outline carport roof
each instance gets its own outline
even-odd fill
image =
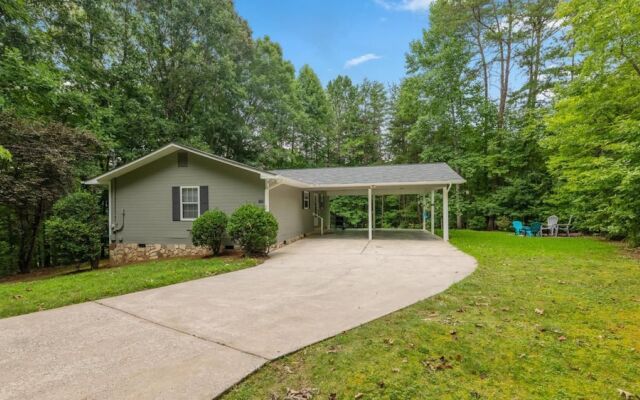
[[[465,183],[464,179],[445,163],[428,163],[422,164],[379,165],[375,166],[349,167],[310,168],[302,169],[283,169],[270,171],[279,176],[314,186],[344,186],[398,184],[446,184]]]

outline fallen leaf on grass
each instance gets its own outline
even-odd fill
[[[566,340],[566,337],[565,336],[562,336],[558,337],[558,340],[561,341],[561,342]]]
[[[432,371],[441,371],[447,369],[452,369],[453,367],[444,356],[439,357],[441,358],[435,359],[431,359],[423,361],[422,364],[427,368]]]
[[[354,399],[359,399],[363,397],[365,395],[362,393],[357,393],[354,397]]]
[[[394,368],[393,367],[392,372],[397,373],[401,372],[400,371],[400,369],[398,368]]]
[[[318,390],[315,388],[305,388],[298,390],[293,390],[287,387],[287,392],[284,400],[308,400],[312,399],[314,394]]]
[[[540,315],[543,315],[544,314],[544,310],[542,309],[538,309],[537,307],[535,310],[535,314],[536,313]]]
[[[18,300],[22,298],[22,296],[20,295],[13,295],[13,299]]]
[[[387,338],[388,339],[384,339],[384,343],[389,345],[393,345],[394,341],[393,339]]]
[[[292,369],[288,366],[284,366],[285,373],[286,372],[290,374],[294,374],[293,373]]]
[[[326,353],[331,354],[338,353],[339,349],[338,347],[334,346],[330,346]]]

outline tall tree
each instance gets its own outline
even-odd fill
[[[326,164],[329,157],[329,141],[332,119],[331,110],[326,93],[319,79],[310,66],[306,65],[300,69],[296,82],[296,97],[301,111],[299,130],[295,146],[292,146],[291,150],[300,152],[311,165],[320,166]]]
[[[555,178],[555,190],[550,202],[568,214],[573,214],[584,228],[619,238],[627,237],[635,244],[640,243],[640,202],[637,195],[640,190],[640,81],[638,65],[640,58],[640,38],[636,32],[640,18],[640,4],[630,0],[608,2],[571,0],[561,5],[559,14],[569,29],[569,37],[576,43],[575,50],[582,60],[578,74],[573,82],[558,93],[553,113],[548,120],[551,135],[545,142],[550,152],[549,166]]]
[[[74,186],[77,170],[81,163],[95,158],[97,142],[93,136],[72,130],[58,123],[44,125],[20,120],[6,114],[0,114],[0,144],[6,147],[12,154],[12,161],[8,168],[0,173],[0,203],[11,211],[6,217],[11,219],[15,222],[7,224],[16,240],[18,266],[22,273],[30,272],[37,237],[45,218],[54,203]]]
[[[254,146],[260,149],[256,158],[261,165],[271,168],[299,165],[298,156],[289,150],[295,147],[295,134],[300,120],[300,109],[295,91],[295,70],[291,62],[284,59],[281,47],[266,37],[257,40],[246,86],[247,96],[244,119],[247,123],[255,142]]]

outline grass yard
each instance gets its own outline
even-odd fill
[[[307,348],[269,364],[226,394],[223,399],[266,399],[307,398],[287,396],[287,390],[312,393],[315,399],[622,399],[619,389],[636,395],[640,394],[640,262],[614,244],[589,238],[524,238],[502,233],[453,231],[451,242],[477,259],[480,265],[474,274],[441,294],[388,316]]]
[[[255,258],[220,257],[218,258],[186,259],[174,259],[155,261],[110,268],[103,268],[91,271],[52,277],[28,282],[0,283],[0,318],[18,315],[128,293],[229,272],[254,266],[260,262]]]

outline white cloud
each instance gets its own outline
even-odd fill
[[[428,11],[429,7],[434,0],[374,0],[375,3],[387,10],[401,11],[418,12],[423,12]]]
[[[347,60],[344,66],[344,68],[348,69],[367,62],[379,59],[383,58],[382,57],[373,53],[368,53],[363,55]]]

